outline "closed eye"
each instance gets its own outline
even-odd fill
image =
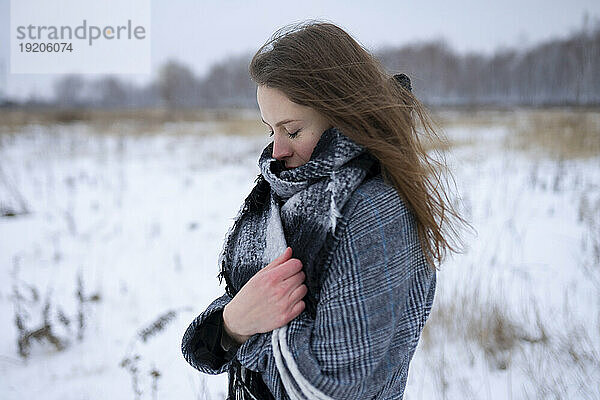
[[[288,137],[292,139],[296,137],[300,131],[302,129],[298,129],[296,132],[292,133],[288,133]],[[272,131],[271,132],[270,130],[269,135],[271,138],[274,134],[274,132]]]
[[[300,131],[302,129],[298,129],[296,132],[292,133],[288,133],[288,136],[292,139],[296,137]]]

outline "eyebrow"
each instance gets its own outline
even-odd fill
[[[291,122],[298,121],[300,120],[292,119],[287,119],[282,121],[281,121],[275,124],[277,125],[274,126],[279,127],[281,125]],[[261,117],[262,122],[268,125],[265,120]]]

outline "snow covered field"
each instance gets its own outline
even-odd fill
[[[173,134],[178,124],[165,125],[163,134],[107,134],[85,123],[26,125],[0,136],[0,212],[17,215],[0,217],[0,399],[224,399],[227,375],[205,376],[187,365],[180,352],[181,337],[191,320],[225,290],[217,281],[217,259],[224,235],[258,172],[256,161],[269,137]],[[562,159],[509,146],[514,125],[500,121],[474,124],[451,118],[445,133],[457,143],[449,155],[467,216],[478,234],[465,236],[467,252],[451,257],[439,273],[434,308],[410,368],[405,399],[451,399],[600,398],[600,154]],[[513,118],[528,119],[527,113],[518,113]]]

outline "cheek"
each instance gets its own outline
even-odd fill
[[[295,146],[296,152],[302,159],[307,160],[310,158],[311,151],[310,147],[310,143],[304,142],[300,143],[299,143]]]
[[[302,156],[305,160],[309,160],[316,145],[318,141],[318,137],[312,136],[311,135],[310,140],[307,140],[304,142],[302,144],[301,150],[298,151]]]

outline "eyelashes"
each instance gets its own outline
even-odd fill
[[[291,139],[295,138],[297,136],[301,129],[298,129],[296,132],[292,133],[288,133],[288,137]],[[270,137],[274,135],[274,133],[273,131],[269,131],[269,135]]]

